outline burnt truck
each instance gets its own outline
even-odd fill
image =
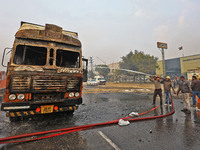
[[[6,88],[4,101],[1,105],[1,110],[7,112],[5,115],[11,119],[38,114],[43,114],[61,112],[67,111],[65,112],[73,113],[82,102],[83,73],[87,71],[87,59],[82,59],[81,43],[78,38],[78,34],[76,32],[66,31],[60,27],[52,24],[47,24],[43,26],[26,22],[21,22],[21,25],[15,36],[15,40],[10,55],[10,59],[7,66]],[[4,55],[6,50],[5,48]]]

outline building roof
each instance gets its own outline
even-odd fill
[[[191,57],[197,56],[198,57],[199,56],[200,58],[200,54],[193,54],[195,55],[183,56],[185,57],[181,56],[183,57],[179,57],[167,59],[164,60],[169,60],[178,59]],[[163,60],[159,60],[157,61],[161,61]]]

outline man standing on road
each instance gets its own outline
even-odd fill
[[[164,78],[164,86],[165,100],[165,104],[163,105],[167,106],[168,104],[168,100],[169,102],[169,106],[172,106],[171,101],[171,87],[173,91],[175,94],[175,92],[170,79],[170,76],[167,76],[165,80]]]
[[[153,105],[155,105],[156,97],[158,94],[160,98],[160,105],[162,105],[162,91],[160,81],[160,77],[155,75],[153,76],[149,79],[149,80],[153,82],[154,82],[155,88],[153,98]]]
[[[196,97],[197,95],[199,99],[200,97],[200,80],[197,80],[197,78],[194,74],[192,77],[192,85],[191,83],[192,93],[193,105],[195,108],[196,104]]]
[[[181,91],[182,94],[181,95],[184,105],[184,108],[180,111],[182,111],[189,114],[191,113],[190,107],[190,103],[189,98],[191,92],[192,95],[192,92],[189,81],[185,80],[184,76],[181,76],[180,80],[181,80],[179,84],[179,88],[177,92],[177,97],[180,91]]]

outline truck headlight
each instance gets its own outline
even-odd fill
[[[76,92],[75,95],[75,97],[78,97],[80,95],[79,92]]]
[[[11,101],[16,99],[16,95],[14,94],[10,94],[8,98],[10,99],[8,100],[12,100]]]
[[[69,95],[70,99],[72,97],[74,97],[74,93],[72,92],[70,92]]]
[[[26,97],[25,96],[24,94],[19,94],[17,97],[17,99],[22,100]]]

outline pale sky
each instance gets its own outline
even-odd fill
[[[98,64],[103,63],[96,57],[98,57],[108,64],[120,61],[121,57],[136,49],[144,52],[144,53],[156,56],[161,59],[161,53],[157,47],[156,43],[159,41],[168,43],[168,48],[165,52],[166,59],[178,57],[182,56],[182,52],[178,50],[178,47],[183,46],[184,51],[184,55],[191,55],[200,54],[200,4],[200,0],[56,0],[7,0],[9,1],[0,0],[1,3],[0,8],[0,58],[2,55],[4,47],[13,47],[14,36],[19,27],[21,21],[25,21],[38,24],[45,25],[45,23],[56,24],[66,30],[78,32],[80,41],[82,42],[83,55],[87,58],[93,56],[95,63]]]

